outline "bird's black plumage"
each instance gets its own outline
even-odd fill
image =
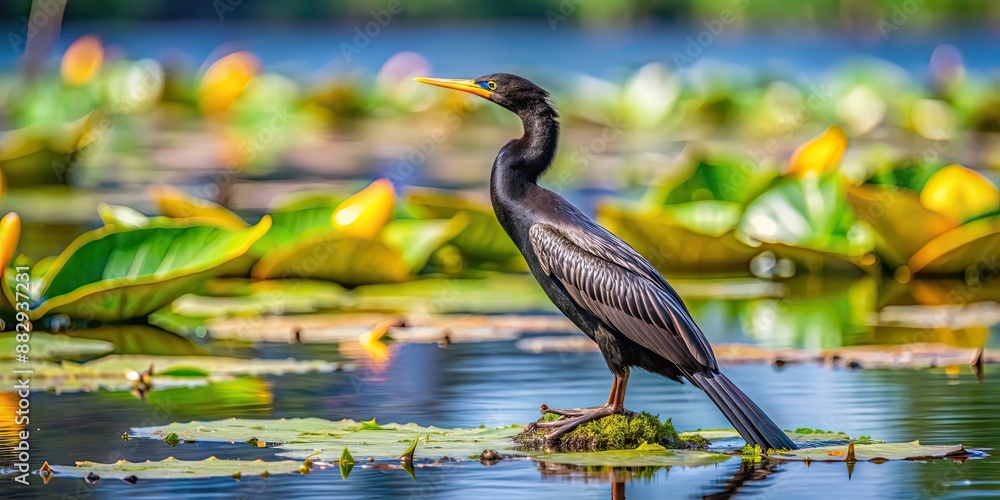
[[[625,411],[622,402],[630,368],[635,367],[678,381],[685,379],[704,390],[748,442],[766,448],[796,448],[790,439],[741,391],[719,371],[713,350],[677,293],[644,257],[559,195],[536,184],[539,177],[550,166],[556,151],[559,131],[558,115],[543,89],[516,75],[494,74],[475,79],[471,84],[490,91],[487,98],[517,114],[523,122],[524,135],[507,143],[498,154],[491,173],[491,200],[498,220],[524,256],[534,277],[561,311],[597,343],[616,381],[604,413]],[[574,426],[593,415],[576,410],[564,414]]]

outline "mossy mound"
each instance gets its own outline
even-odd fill
[[[658,444],[668,448],[678,449],[701,448],[709,443],[699,436],[700,440],[694,445],[691,440],[681,440],[670,419],[661,421],[658,416],[643,412],[633,416],[613,415],[582,425],[561,438],[551,451],[566,452],[585,452],[619,450],[633,450],[645,444]],[[538,428],[529,430],[525,429],[513,439],[527,451],[541,451],[546,449],[545,436],[551,429]],[[539,421],[558,420],[558,416],[550,413],[542,417]]]

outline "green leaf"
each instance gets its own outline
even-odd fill
[[[827,254],[855,262],[874,249],[874,236],[868,224],[858,222],[846,199],[845,190],[841,179],[834,173],[823,176],[805,176],[801,178],[783,178],[776,182],[766,191],[748,205],[737,229],[737,236],[750,245],[771,244],[776,246],[776,253],[789,252],[799,249],[821,255]]]
[[[406,449],[400,457],[400,460],[407,462],[411,462],[413,461],[416,448],[421,436],[419,433],[418,433],[411,445]]]
[[[857,461],[888,460],[907,460],[964,456],[968,454],[962,445],[922,445],[917,441],[907,443],[854,444],[854,456]],[[837,445],[802,449],[768,454],[768,459],[794,461],[812,461],[829,462],[846,461],[848,457],[848,445]]]
[[[345,446],[341,455],[340,462],[342,464],[354,464],[355,460],[349,451],[348,447]]]
[[[41,332],[33,332],[30,339],[30,355],[32,360],[49,360],[73,357],[91,357],[106,354],[112,351],[114,347],[112,343],[99,340],[77,338],[66,335],[58,335]],[[0,359],[13,359],[15,355],[15,347],[18,343],[13,335],[1,335],[0,340]]]
[[[488,274],[483,279],[445,279],[431,278],[390,285],[370,285],[357,287],[352,292],[354,300],[353,307],[362,310],[417,311],[440,313],[472,312],[481,313],[504,313],[554,310],[552,304],[534,279],[529,275],[505,274]]]
[[[757,250],[738,240],[732,230],[737,225],[731,221],[735,214],[738,222],[741,209],[730,202],[703,201],[664,207],[656,206],[651,208],[636,204],[604,203],[598,207],[598,221],[607,228],[627,242],[662,272],[670,274],[697,274],[703,278],[705,273],[746,272]]]
[[[428,434],[430,439],[421,443],[421,459],[429,459],[478,455],[485,449],[505,450],[504,455],[525,456],[531,453],[509,449],[515,445],[511,439],[522,429],[515,427],[452,429],[393,423],[377,426],[382,429],[366,428],[363,423],[351,420],[331,421],[314,418],[267,420],[235,419],[206,422],[173,423],[168,425],[135,429],[131,434],[135,437],[155,438],[175,431],[182,441],[242,442],[251,437],[274,444],[280,456],[302,459],[312,454],[318,449],[322,450],[319,456],[328,462],[343,456],[343,448],[350,447],[353,457],[396,459],[407,445],[402,443],[412,443],[415,434]]]
[[[150,218],[130,207],[118,205],[111,205],[104,203],[98,204],[98,214],[100,218],[105,225],[113,225],[123,227],[139,228],[144,227],[149,224]]]
[[[470,260],[493,261],[506,261],[520,257],[519,251],[500,225],[491,209],[487,206],[443,190],[422,189],[411,192],[407,197],[407,202],[415,212],[434,219],[450,219],[461,213],[467,220],[467,226],[450,241]]]
[[[353,286],[376,283],[398,283],[410,278],[410,269],[404,259],[401,251],[378,241],[348,235],[335,230],[310,236],[272,250],[253,266],[251,275],[257,279],[298,277],[326,279],[347,286]]]
[[[744,205],[757,194],[774,176],[770,173],[756,172],[737,164],[742,160],[734,158],[728,159],[719,158],[710,163],[701,160],[693,170],[688,178],[676,185],[661,188],[664,197],[662,203],[668,205],[710,200],[729,202]]]
[[[390,222],[383,228],[380,237],[383,241],[400,250],[403,258],[412,273],[418,273],[422,270],[433,253],[446,243],[454,238],[468,225],[470,217],[460,214],[447,220],[401,219]]]
[[[262,460],[247,461],[243,460],[224,460],[213,457],[199,461],[184,461],[169,457],[161,461],[131,462],[122,460],[112,464],[84,461],[78,461],[75,466],[51,466],[55,474],[73,477],[87,477],[91,472],[102,478],[123,479],[133,477],[140,479],[192,479],[233,476],[238,477],[245,475],[251,476],[298,473],[302,463],[292,460],[266,462]]]
[[[55,261],[38,287],[37,298],[42,303],[29,314],[34,319],[53,313],[64,313],[76,318],[115,321],[144,316],[178,297],[199,283],[224,271],[225,264],[243,255],[270,227],[270,220],[266,216],[258,225],[239,232],[185,220],[151,222],[146,228],[123,228],[109,226],[86,233],[73,242]]]

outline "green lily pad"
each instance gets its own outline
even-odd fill
[[[414,212],[434,219],[450,219],[461,213],[467,220],[467,226],[450,241],[471,261],[496,261],[505,262],[512,259],[520,258],[520,252],[500,225],[490,207],[447,191],[430,189],[420,189],[409,192],[406,201],[412,208]]]
[[[67,390],[66,381],[73,381],[68,387],[95,389],[99,387],[121,389],[131,384],[152,367],[152,381],[154,386],[167,385],[183,385],[193,383],[200,379],[204,382],[244,375],[278,375],[292,373],[327,373],[351,369],[350,365],[318,360],[271,360],[200,356],[109,355],[88,362],[78,363],[69,361],[55,362],[32,362],[32,384],[39,389],[56,388]],[[13,388],[16,377],[12,370],[24,366],[12,361],[0,361],[0,381],[6,387]],[[173,371],[178,376],[167,375]]]
[[[199,283],[224,271],[225,264],[243,255],[270,227],[270,220],[266,216],[258,225],[239,232],[185,220],[171,221],[151,221],[149,226],[142,228],[123,228],[108,226],[86,233],[78,238],[57,258],[34,291],[37,307],[28,313],[33,320],[52,313],[64,313],[76,318],[106,321],[117,321],[144,316],[183,294]],[[9,300],[13,292],[5,287]]]
[[[792,431],[785,431],[786,435],[797,444],[802,445],[830,444],[831,443],[846,443],[850,441],[850,437],[846,433],[838,432],[802,428]],[[741,444],[744,440],[735,429],[714,429],[708,430],[687,431],[678,434],[681,439],[689,439],[697,435],[701,436],[714,444],[716,441],[725,440],[738,440]]]
[[[968,456],[967,452],[962,445],[921,445],[918,440],[908,443],[889,443],[857,444],[853,445],[855,461],[906,460],[941,458],[957,456]],[[791,461],[806,461],[835,462],[848,460],[850,448],[846,445],[836,445],[802,449],[768,454],[768,459]]]
[[[728,202],[744,205],[761,191],[774,176],[772,172],[759,172],[746,168],[739,163],[744,160],[736,158],[719,158],[699,162],[691,171],[690,176],[677,184],[656,187],[647,197],[652,196],[657,204],[670,205],[709,200]]]
[[[347,286],[353,286],[376,283],[397,283],[410,279],[410,268],[404,259],[402,251],[379,241],[349,235],[340,231],[332,230],[315,234],[271,250],[254,265],[250,275],[257,279],[301,277],[326,279]]]
[[[108,354],[135,355],[157,355],[188,356],[205,355],[204,349],[188,339],[173,333],[149,325],[133,324],[110,324],[85,329],[72,331],[70,335],[74,338],[81,340],[103,341],[113,346],[113,350]],[[32,344],[36,340],[33,335]]]
[[[530,275],[503,274],[488,274],[483,279],[453,279],[431,278],[390,285],[372,285],[356,287],[352,292],[352,307],[361,310],[414,311],[438,313],[472,312],[479,313],[501,313],[539,311],[551,311],[554,307],[537,283]]]
[[[87,461],[78,461],[75,466],[50,466],[54,474],[72,477],[86,477],[92,473],[102,478],[109,478],[134,480],[157,479],[195,479],[231,476],[238,479],[242,476],[266,476],[274,474],[286,474],[299,473],[303,462],[291,460],[279,461],[247,460],[229,460],[219,459],[214,456],[204,460],[196,461],[179,460],[171,457],[158,461],[130,462],[123,460],[110,464]]]
[[[468,226],[470,217],[460,214],[447,220],[401,219],[390,222],[382,230],[380,236],[383,241],[401,250],[403,259],[409,267],[412,272],[416,273],[423,269],[433,252],[455,237]]]
[[[66,335],[57,335],[40,332],[34,332],[30,339],[30,356],[32,360],[48,360],[72,357],[85,357],[102,355],[110,352],[115,348],[112,343],[99,340],[77,338]],[[15,354],[15,347],[18,343],[13,335],[2,335],[0,339],[0,359],[13,359]]]
[[[524,456],[528,454],[511,449],[515,443],[510,439],[520,431],[518,426],[492,428],[452,429],[393,423],[375,425],[372,421],[365,423],[352,420],[331,421],[317,418],[297,418],[293,419],[269,420],[235,419],[207,422],[173,423],[165,426],[137,428],[130,433],[135,437],[159,438],[173,432],[183,441],[246,442],[250,437],[273,445],[279,456],[304,459],[321,449],[318,458],[332,462],[340,457],[344,448],[349,448],[353,457],[396,459],[408,449],[418,435],[425,435],[416,451],[416,459],[452,458],[477,456],[485,449],[505,450],[504,455]]]
[[[875,263],[873,258],[868,264],[863,264],[865,256],[874,249],[875,239],[870,226],[858,220],[847,201],[842,179],[835,173],[819,176],[789,177],[778,180],[766,191],[748,205],[737,229],[737,237],[754,247],[764,244],[780,255],[785,254],[809,261],[810,257],[822,260],[834,259],[845,260],[861,267]]]
[[[701,201],[676,206],[644,208],[640,206],[621,206],[615,203],[604,203],[598,207],[598,221],[631,245],[657,267],[661,272],[674,275],[696,273],[700,275],[711,272],[746,272],[757,250],[738,240],[732,230],[738,221],[742,208],[729,202]],[[709,224],[701,225],[708,218]]]

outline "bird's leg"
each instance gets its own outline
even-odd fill
[[[605,405],[591,408],[550,409],[546,404],[541,406],[542,413],[554,413],[562,416],[558,420],[532,423],[531,428],[551,428],[555,429],[546,436],[546,441],[554,441],[582,424],[615,414],[633,416],[635,412],[630,412],[624,408],[624,398],[630,372],[626,371],[622,375],[616,374],[612,387]]]

